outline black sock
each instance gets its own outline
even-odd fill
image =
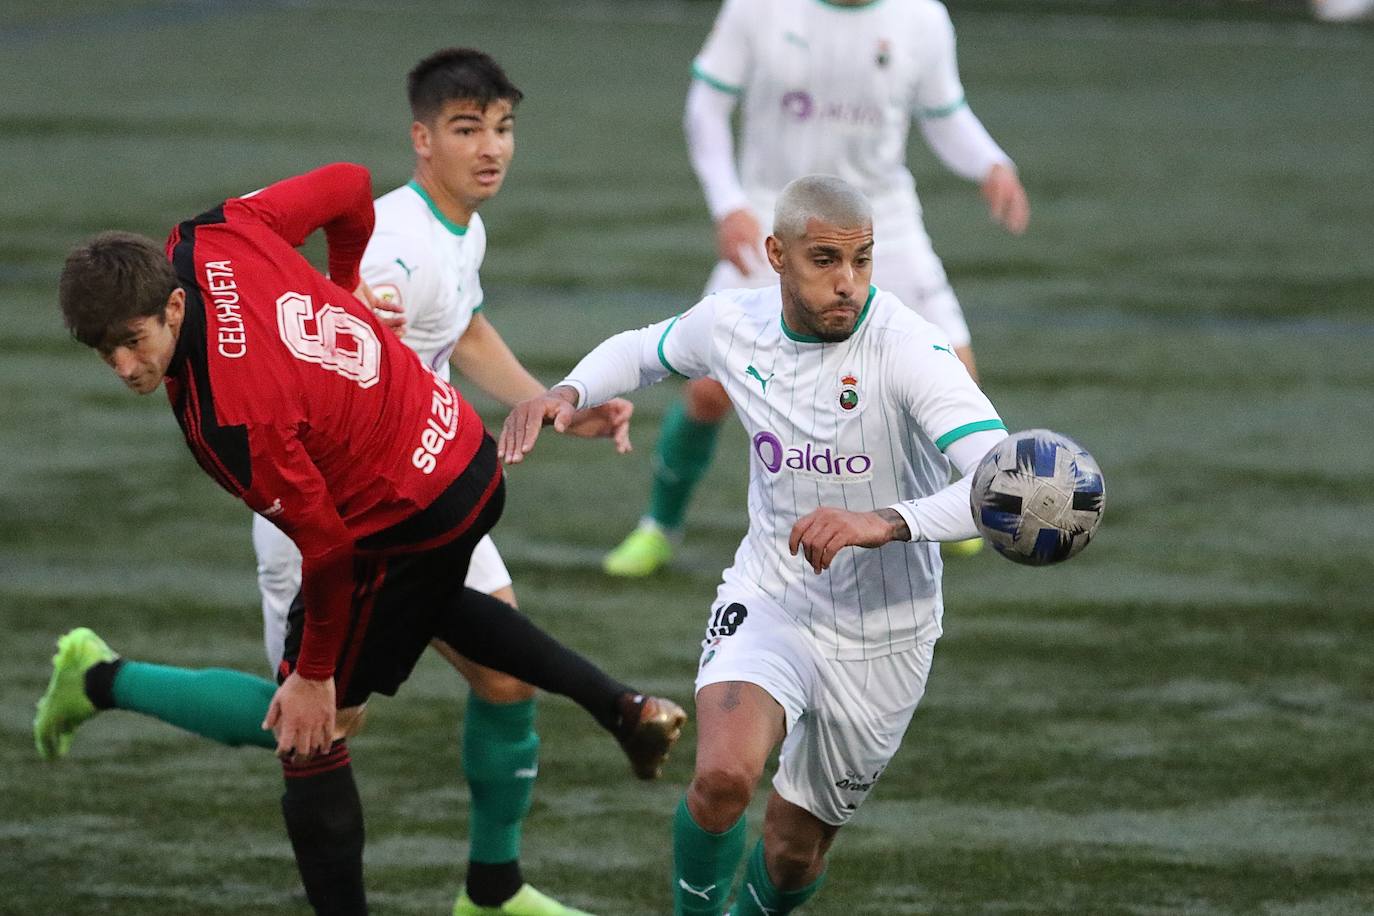
[[[288,833],[308,899],[318,916],[367,916],[367,907],[362,872],[364,829],[362,811],[345,742],[337,741],[328,753],[298,765],[283,761],[286,788],[282,800],[282,809]]]
[[[448,610],[440,621],[438,637],[461,654],[478,664],[504,672],[543,690],[568,697],[588,711],[608,731],[617,732],[622,720],[621,697],[635,691],[612,678],[592,663],[553,638],[505,602],[469,588],[464,588],[461,602]]]
[[[84,689],[88,698],[97,709],[110,709],[115,707],[113,692],[113,681],[124,661],[121,657],[109,662],[97,662],[86,671],[84,678]]]
[[[469,898],[479,906],[491,908],[499,907],[516,894],[524,883],[518,861],[514,860],[506,863],[495,863],[469,862],[469,868],[466,880],[466,888]]]

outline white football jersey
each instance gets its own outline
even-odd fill
[[[376,223],[361,264],[362,277],[380,298],[396,300],[403,306],[407,323],[403,342],[416,351],[424,363],[447,380],[450,375],[448,361],[453,349],[484,301],[479,275],[486,248],[485,230],[480,216],[475,213],[466,227],[455,224],[442,214],[418,183],[413,181],[378,198],[374,204]]]
[[[787,547],[794,523],[821,505],[866,511],[929,495],[947,486],[951,467],[941,451],[968,433],[1005,428],[990,402],[969,376],[942,333],[888,293],[872,288],[853,334],[844,342],[828,343],[793,332],[782,320],[780,287],[722,291],[707,297],[682,316],[610,339],[580,363],[564,383],[574,387],[589,405],[675,373],[693,378],[710,376],[724,386],[750,438],[749,529],[723,579],[728,586],[761,592],[806,626],[825,652],[839,660],[872,658],[908,649],[941,633],[941,562],[937,543],[894,543],[875,549],[848,548],[819,576]]]
[[[810,174],[834,174],[860,189],[874,204],[876,222],[918,217],[914,180],[905,163],[908,133],[913,117],[948,115],[966,103],[956,63],[954,31],[945,7],[936,0],[881,0],[854,8],[815,0],[726,0],[693,68],[694,75],[720,90],[742,95],[739,162],[741,185],[758,213],[771,214],[776,195],[793,177]]]

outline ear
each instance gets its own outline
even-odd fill
[[[782,242],[774,235],[770,235],[765,240],[765,249],[768,260],[775,272],[781,275],[783,271],[784,253],[784,247]]]
[[[164,309],[162,317],[163,322],[171,326],[174,332],[178,332],[184,320],[185,312],[186,293],[183,288],[178,287],[170,294]]]
[[[431,131],[427,125],[417,120],[411,124],[411,134],[412,146],[417,156],[423,159],[431,158]]]

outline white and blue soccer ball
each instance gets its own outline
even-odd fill
[[[973,473],[970,501],[975,524],[985,539],[1002,555],[1021,564],[1040,566],[1061,562],[1079,553],[1091,540],[1101,521],[1104,505],[1104,482],[1098,463],[1084,448],[1066,436],[1046,429],[1033,429],[1011,435],[990,450]]]

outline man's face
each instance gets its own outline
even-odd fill
[[[808,220],[804,236],[783,241],[771,235],[766,242],[769,261],[780,276],[784,317],[789,327],[798,333],[828,341],[842,341],[850,336],[866,301],[872,274],[873,231],[871,224],[856,227],[839,227],[816,218]]]
[[[452,100],[446,103],[431,123],[416,122],[412,129],[413,141],[417,154],[428,161],[433,176],[453,198],[474,210],[500,190],[514,152],[514,117],[511,102],[499,99],[492,102],[484,109],[472,100]]]
[[[179,289],[173,292],[163,315],[145,317],[133,320],[122,329],[113,333],[96,349],[104,360],[130,389],[141,395],[151,393],[159,387],[173,358],[184,313],[184,291]]]

